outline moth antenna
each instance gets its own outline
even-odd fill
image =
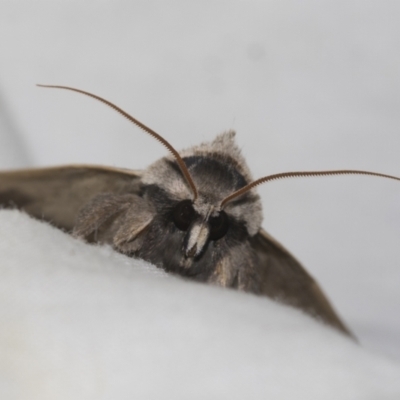
[[[236,191],[227,197],[221,202],[220,207],[221,209],[229,202],[238,197],[242,195],[256,186],[273,180],[298,177],[313,177],[322,176],[345,175],[366,175],[387,178],[400,181],[399,177],[373,172],[366,171],[360,170],[329,170],[325,171],[314,171],[292,172],[288,172],[275,174],[263,177],[256,180]]]
[[[101,97],[85,91],[71,87],[55,85],[49,85],[37,84],[38,87],[51,88],[64,89],[80,93],[95,99],[105,104],[110,107],[116,111],[124,117],[135,124],[144,131],[152,136],[162,144],[169,150],[176,160],[184,177],[189,185],[193,193],[194,197],[193,201],[197,199],[198,195],[197,189],[185,163],[179,154],[167,140],[166,140],[160,135],[139,121],[117,106]]]

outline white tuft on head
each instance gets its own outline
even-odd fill
[[[210,153],[217,153],[224,157],[231,159],[235,162],[235,166],[249,183],[253,180],[251,173],[243,156],[235,140],[236,132],[232,130],[230,130],[217,135],[213,141],[209,142],[204,142],[199,145],[191,147],[180,152],[181,158],[196,155],[206,155]]]

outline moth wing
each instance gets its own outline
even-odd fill
[[[141,172],[129,170],[97,166],[72,165],[67,166],[0,172],[0,207],[21,209],[36,218],[45,220],[60,228],[70,232],[73,228],[74,223],[80,209],[94,197],[101,193],[138,193],[141,179]]]
[[[351,336],[353,335],[341,320],[317,283],[298,261],[277,241],[266,232],[261,229],[258,234],[251,239],[251,245],[257,254],[259,262],[259,273],[261,276],[261,294],[303,310],[305,312]]]

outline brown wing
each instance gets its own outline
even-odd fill
[[[96,166],[86,166],[74,165],[49,168],[18,170],[14,171],[0,172],[0,207],[22,209],[34,217],[48,221],[54,225],[67,231],[71,231],[79,210],[96,195],[103,192],[112,193],[137,193],[140,186],[140,172],[121,169]]]
[[[251,243],[258,256],[261,279],[261,290],[262,294],[282,302],[298,308],[349,335],[355,337],[340,319],[317,283],[307,272],[302,266],[283,246],[262,229],[257,235],[252,238]]]

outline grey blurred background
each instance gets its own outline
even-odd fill
[[[160,145],[103,105],[74,93],[36,88],[35,83],[68,85],[87,90],[109,99],[164,136],[178,149],[211,139],[222,130],[236,129],[238,141],[255,177],[292,170],[363,169],[400,176],[400,2],[387,0],[363,1],[229,1],[0,1],[0,167],[7,168],[74,163],[92,163],[141,169],[167,153]],[[282,181],[260,187],[264,208],[264,227],[293,253],[318,280],[364,346],[400,361],[400,184],[393,181],[364,177],[339,177]]]

